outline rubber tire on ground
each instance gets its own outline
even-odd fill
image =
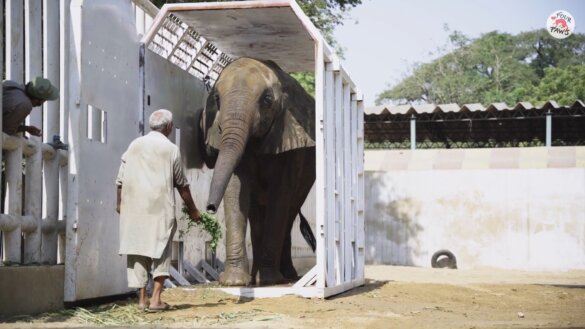
[[[453,269],[457,269],[457,264],[455,255],[451,252],[448,250],[444,249],[438,251],[434,253],[431,260],[431,264],[432,268],[443,268],[447,267]],[[447,257],[447,261],[441,261],[438,259],[442,256],[446,256]]]

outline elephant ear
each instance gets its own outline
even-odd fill
[[[263,61],[277,76],[281,84],[282,92],[281,103],[282,111],[273,124],[265,137],[260,147],[260,152],[264,154],[276,154],[300,148],[315,146],[315,101],[294,78],[280,68],[277,64],[272,61]]]
[[[200,148],[204,150],[204,162],[208,168],[214,168],[217,157],[219,152],[220,140],[218,116],[218,107],[216,101],[216,91],[213,87],[207,98],[205,108],[201,116],[200,125],[202,135],[200,139],[201,143]]]

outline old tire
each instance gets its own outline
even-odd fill
[[[456,259],[454,254],[448,250],[439,250],[433,254],[431,261],[431,266],[434,268],[446,268],[457,269],[457,264]]]

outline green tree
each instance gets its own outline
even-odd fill
[[[430,63],[415,65],[410,75],[391,88],[378,95],[377,104],[388,103],[480,103],[487,104],[495,102],[505,102],[509,104],[536,98],[536,92],[543,93],[548,89],[540,86],[546,80],[547,74],[558,76],[562,73],[549,69],[554,68],[568,69],[560,71],[567,75],[585,62],[585,35],[576,34],[564,40],[553,39],[544,29],[522,33],[514,36],[506,33],[492,32],[483,35],[479,38],[472,40],[457,31],[451,33],[449,43],[440,50],[453,49]],[[577,78],[562,80],[565,84],[574,84]],[[537,94],[542,98],[554,99],[543,94]],[[563,90],[573,89],[557,87]]]
[[[570,105],[577,100],[585,100],[585,75],[585,65],[573,65],[564,67],[549,67],[544,69],[544,77],[537,86],[531,89],[530,95],[527,99],[534,104],[541,105],[549,100],[554,100],[563,105]]]

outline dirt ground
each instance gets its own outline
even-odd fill
[[[382,266],[366,266],[366,285],[324,300],[289,296],[272,299],[243,299],[223,293],[211,288],[200,288],[192,290],[170,289],[164,292],[163,298],[177,309],[163,313],[144,313],[137,310],[131,300],[84,308],[72,309],[56,313],[0,319],[0,328],[30,328],[93,327],[107,325],[122,327],[143,325],[147,328],[183,328],[187,327],[224,328],[410,328],[585,328],[585,271],[556,272],[542,273],[486,269],[482,270],[459,270]]]

